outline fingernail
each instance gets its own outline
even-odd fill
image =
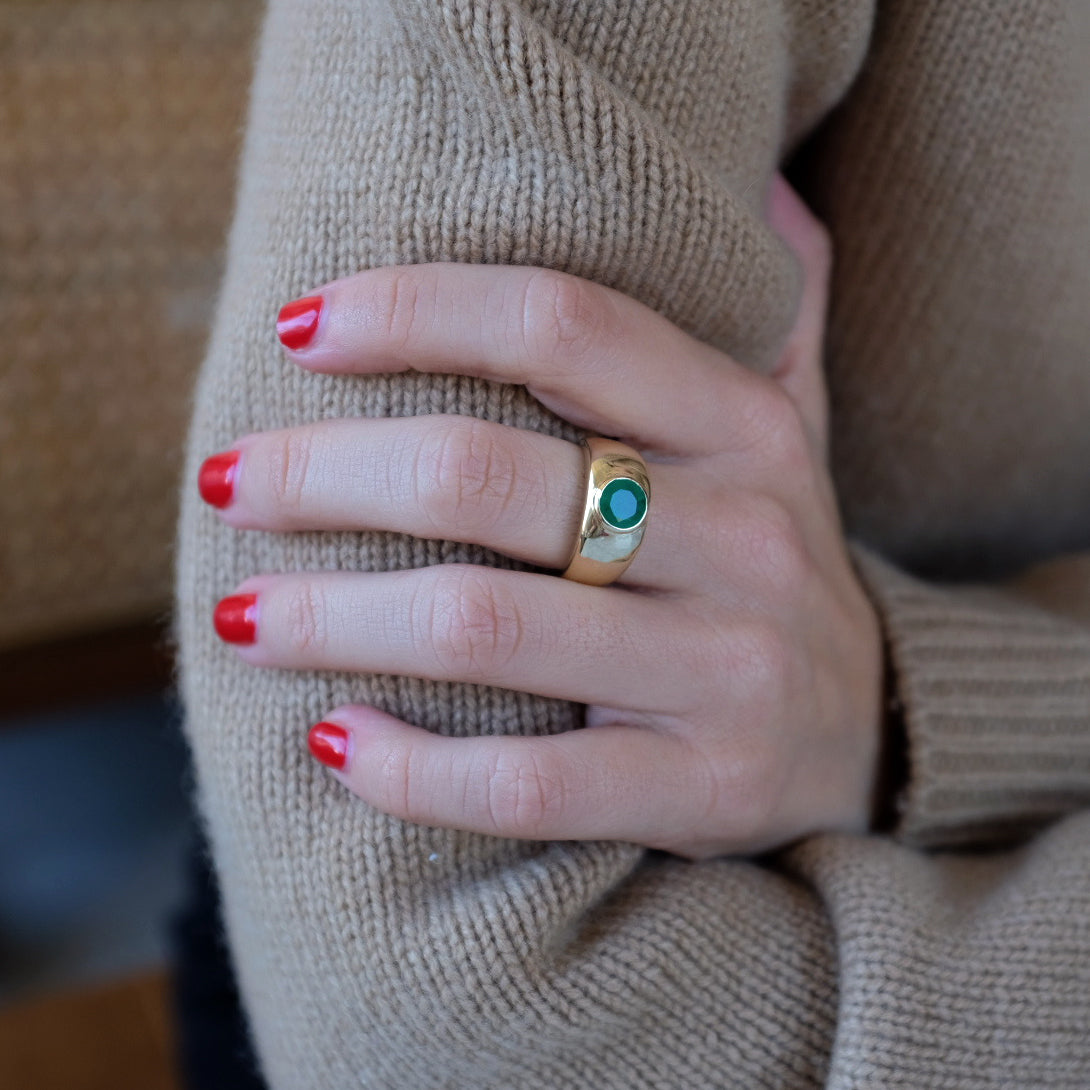
[[[328,722],[321,722],[312,727],[308,735],[308,745],[311,753],[319,761],[329,767],[343,771],[348,761],[350,735],[344,728]]]
[[[277,322],[277,333],[283,345],[288,349],[297,350],[306,346],[312,339],[318,327],[324,301],[321,296],[313,296],[294,301],[284,306],[280,312]]]
[[[239,459],[239,451],[232,451],[213,455],[204,461],[199,471],[198,488],[203,500],[214,507],[223,508],[229,505],[233,498],[237,464]]]
[[[214,626],[218,635],[227,642],[237,644],[251,644],[255,642],[256,632],[257,596],[252,593],[227,597],[220,601],[214,610]]]

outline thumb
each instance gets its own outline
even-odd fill
[[[769,197],[768,216],[770,225],[796,254],[803,270],[803,288],[797,320],[771,376],[786,389],[802,416],[823,458],[827,460],[828,446],[828,401],[823,364],[825,331],[832,257],[831,239],[826,228],[813,214],[781,174],[777,173],[773,180]]]

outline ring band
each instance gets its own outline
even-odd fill
[[[650,484],[645,461],[633,448],[614,440],[589,436],[582,441],[587,484],[585,502],[571,559],[561,577],[591,585],[607,585],[620,577],[630,564],[641,544],[646,526],[650,497]]]

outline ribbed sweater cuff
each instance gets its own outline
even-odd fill
[[[1020,839],[1049,820],[1090,802],[1090,631],[1008,592],[988,586],[932,584],[906,574],[864,546],[852,541],[850,548],[855,566],[881,617],[890,661],[894,712],[902,717],[904,754],[890,753],[891,765],[902,759],[906,772],[895,805],[892,833],[897,839],[924,848],[1007,842]]]

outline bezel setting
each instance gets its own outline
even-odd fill
[[[596,495],[596,506],[601,517],[606,526],[617,532],[629,532],[638,528],[646,517],[648,506],[647,492],[639,482],[626,476],[612,478]],[[615,509],[615,502],[619,495],[631,497],[632,505],[630,513],[626,515],[618,515]]]

